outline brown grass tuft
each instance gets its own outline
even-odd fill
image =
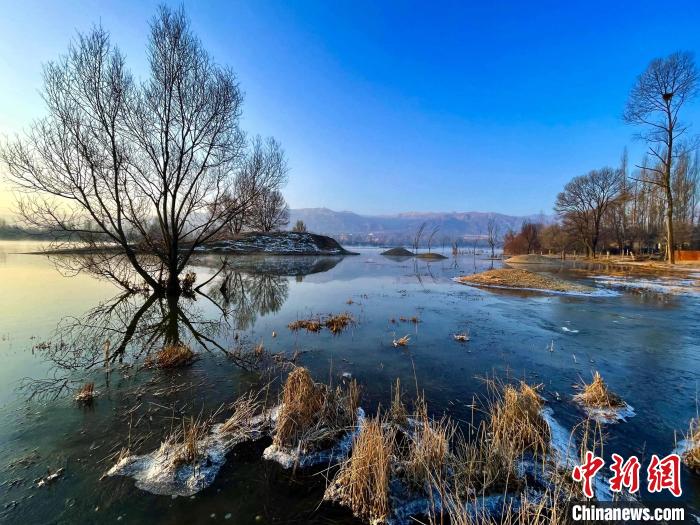
[[[398,339],[394,339],[392,342],[393,346],[396,347],[403,346],[407,346],[410,340],[410,335],[406,335]]]
[[[691,420],[688,433],[686,437],[688,444],[687,450],[683,453],[683,461],[687,464],[689,468],[696,471],[700,471],[700,421],[698,418]]]
[[[378,415],[364,424],[354,442],[352,455],[341,467],[334,481],[335,499],[340,503],[349,507],[356,516],[366,519],[371,522],[384,522],[390,513],[389,490],[391,459],[394,446],[394,439],[393,432],[387,431]]]
[[[500,396],[495,401],[490,408],[490,415],[488,425],[488,431],[495,448],[504,451],[509,451],[514,457],[530,451],[535,456],[544,454],[549,448],[550,437],[549,426],[540,414],[543,403],[535,388],[521,381],[518,388],[511,385],[505,385]]]
[[[209,430],[210,425],[210,421],[204,420],[200,417],[196,418],[191,417],[182,419],[181,428],[177,430],[171,438],[175,450],[173,460],[175,465],[194,464],[202,457],[202,451],[199,446],[199,442],[205,438]]]
[[[327,318],[324,323],[325,325],[333,334],[337,334],[345,330],[349,324],[353,323],[354,321],[353,317],[347,313],[340,313],[342,314],[332,315]]]
[[[181,342],[170,344],[165,346],[153,356],[149,356],[145,365],[160,368],[173,368],[183,366],[191,363],[195,356],[194,352],[188,346]]]
[[[308,319],[306,320],[299,320],[289,323],[288,328],[293,331],[304,329],[310,332],[319,332],[322,328],[321,321],[314,319]]]
[[[261,412],[262,404],[256,395],[251,392],[238,398],[231,406],[233,413],[221,426],[220,431],[226,434],[235,432],[241,435],[248,435],[252,433],[253,429],[252,420]]]
[[[77,402],[85,404],[91,404],[94,400],[95,395],[94,382],[88,382],[79,389],[78,390],[74,398]]]
[[[447,461],[450,450],[450,442],[456,430],[455,425],[446,418],[436,421],[424,416],[419,421],[415,432],[410,441],[406,466],[407,477],[412,484],[417,487],[424,487],[428,483],[445,479],[448,462]]]
[[[392,401],[388,417],[390,423],[399,427],[406,427],[408,419],[408,414],[402,399],[401,387],[399,377],[396,380],[395,386],[392,390]]]
[[[320,450],[331,444],[341,433],[346,431],[355,424],[360,395],[359,388],[355,380],[350,381],[346,392],[340,387],[333,389],[325,385],[314,382],[306,368],[298,367],[290,373],[284,385],[282,396],[282,406],[277,420],[275,435],[273,441],[275,445],[287,448],[300,448],[305,451]]]
[[[600,374],[596,371],[594,374],[592,383],[581,385],[582,392],[574,396],[574,400],[578,401],[585,406],[595,408],[617,408],[626,406],[625,402],[617,395],[609,391]]]

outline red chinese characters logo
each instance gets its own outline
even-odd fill
[[[586,453],[585,460],[583,464],[574,468],[572,475],[575,481],[583,483],[583,492],[586,497],[591,498],[593,497],[592,481],[596,474],[605,465],[604,460],[595,456],[592,452],[588,451]]]
[[[680,484],[680,457],[676,454],[671,454],[661,459],[656,455],[652,456],[651,461],[647,469],[648,479],[648,492],[660,492],[666,489],[670,491],[675,497],[679,497],[683,493]]]
[[[676,454],[671,454],[663,458],[653,455],[647,469],[647,490],[652,493],[667,490],[678,498],[682,493],[680,485],[680,457]],[[638,492],[641,484],[639,480],[641,465],[639,460],[635,455],[626,460],[618,454],[612,454],[613,463],[609,466],[613,474],[607,481],[610,491],[617,494],[626,488],[631,494]],[[574,480],[583,484],[583,493],[588,499],[594,496],[593,481],[596,475],[605,465],[604,460],[587,450],[583,463],[573,468],[572,476]]]

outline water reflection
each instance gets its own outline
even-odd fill
[[[53,399],[72,391],[95,371],[108,370],[116,365],[123,367],[138,367],[150,356],[165,346],[182,342],[188,345],[196,352],[221,352],[242,368],[250,368],[253,364],[241,350],[242,341],[235,332],[249,329],[259,317],[279,311],[289,295],[289,277],[260,273],[246,273],[227,266],[224,271],[220,272],[190,293],[178,297],[123,293],[90,309],[83,316],[63,318],[49,340],[37,343],[32,350],[52,365],[49,377],[24,379],[20,387],[31,398]]]

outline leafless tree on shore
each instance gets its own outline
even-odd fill
[[[135,276],[156,292],[177,295],[180,291],[179,275],[198,248],[218,235],[261,194],[280,182],[277,173],[265,173],[252,184],[238,168],[244,158],[245,138],[239,126],[243,97],[233,71],[216,64],[191,30],[184,11],[161,7],[152,21],[147,49],[149,73],[144,82],[136,81],[127,68],[123,54],[110,42],[109,34],[100,27],[77,37],[65,56],[45,65],[43,94],[49,114],[35,123],[24,137],[5,144],[0,153],[11,179],[22,194],[17,207],[25,222],[97,251],[108,245],[129,262]],[[104,262],[95,257],[93,270],[100,273]],[[248,184],[248,191],[241,193],[239,185]]]
[[[603,218],[612,204],[620,197],[623,181],[622,171],[606,167],[575,178],[571,180],[557,197],[555,208],[566,224],[579,238],[592,256],[596,256]]]
[[[663,189],[666,199],[666,223],[667,233],[666,254],[668,262],[675,263],[674,210],[674,199],[672,185],[672,174],[674,161],[684,149],[678,141],[688,131],[688,126],[679,120],[679,114],[682,107],[697,95],[698,85],[698,74],[692,53],[676,52],[665,58],[654,59],[640,76],[631,92],[623,115],[626,122],[645,128],[638,136],[649,144],[648,153],[659,163],[652,166],[646,166],[646,172],[650,175],[642,180],[645,184],[657,185]]]

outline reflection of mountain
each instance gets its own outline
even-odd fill
[[[329,271],[341,262],[345,256],[281,256],[247,255],[245,256],[230,256],[223,259],[232,270],[240,272],[281,276],[301,276]],[[222,258],[218,256],[199,256],[195,264],[199,265],[217,268],[221,266]]]

